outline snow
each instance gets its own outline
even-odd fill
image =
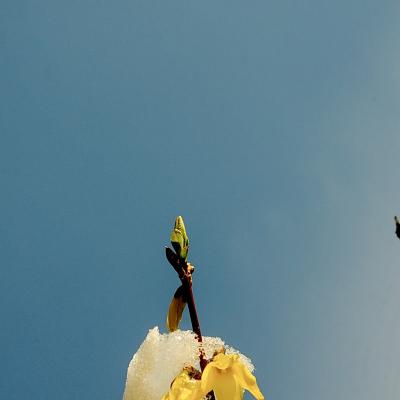
[[[169,390],[170,385],[173,380],[181,371],[184,366],[189,364],[200,370],[198,357],[199,351],[199,344],[192,331],[182,331],[178,330],[172,333],[164,334],[160,334],[158,327],[154,327],[148,333],[144,341],[134,355],[128,367],[126,385],[123,400],[160,400],[165,393]],[[203,337],[203,347],[208,360],[213,356],[214,352],[224,346],[227,354],[235,353],[239,355],[242,361],[250,371],[255,370],[250,359],[231,347],[226,345],[222,339],[218,337]]]

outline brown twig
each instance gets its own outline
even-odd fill
[[[195,303],[192,285],[192,279],[193,267],[177,255],[173,250],[166,246],[166,257],[177,273],[181,281],[188,307],[193,331],[200,345],[200,355],[199,353],[201,371],[203,372],[208,362],[205,356],[201,331]],[[216,400],[213,392],[209,393],[209,400]]]
[[[207,361],[202,347],[202,336],[198,317],[193,293],[192,284],[192,273],[193,271],[189,268],[189,264],[184,260],[178,257],[176,253],[170,248],[166,247],[166,256],[168,260],[178,274],[180,280],[181,280],[185,295],[185,299],[187,302],[189,312],[192,325],[192,329],[195,334],[197,339],[200,344],[200,363],[201,371],[204,371],[205,366],[207,365]]]

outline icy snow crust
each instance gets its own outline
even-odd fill
[[[158,327],[149,330],[149,333],[129,364],[125,390],[123,400],[160,400],[165,393],[169,390],[170,385],[173,380],[181,371],[184,365],[190,364],[200,370],[198,355],[198,343],[192,331],[177,331],[167,334],[160,334]],[[224,346],[228,355],[234,353],[239,355],[241,360],[247,367],[251,371],[255,370],[251,360],[230,346],[225,345],[221,338],[217,337],[203,337],[203,347],[205,351],[207,359],[211,358],[214,352]]]

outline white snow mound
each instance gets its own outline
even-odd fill
[[[178,330],[172,333],[162,334],[161,335],[157,326],[149,331],[144,341],[134,355],[129,365],[127,373],[126,385],[123,400],[160,400],[165,393],[169,390],[170,385],[173,380],[181,371],[185,364],[189,364],[199,369],[198,348],[199,344],[192,331],[182,331]],[[203,337],[203,345],[207,359],[211,358],[214,352],[224,346],[227,354],[235,353],[239,355],[242,361],[252,373],[254,367],[250,359],[231,347],[226,345],[222,339],[218,337]]]

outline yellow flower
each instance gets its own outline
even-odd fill
[[[256,379],[242,362],[237,354],[231,354],[227,355],[221,352],[215,355],[210,363],[207,365],[202,374],[201,380],[192,379],[190,372],[190,367],[183,370],[172,383],[170,391],[161,400],[202,400],[209,392],[213,391],[217,400],[242,400],[243,396],[244,390],[248,390],[257,400],[264,400],[264,396],[259,389],[257,384]]]
[[[229,354],[219,353],[213,357],[212,361],[207,365],[202,375],[201,384],[201,390],[204,395],[213,390],[217,400],[243,400],[243,390],[247,390],[258,400],[264,400],[264,396],[259,389],[257,384],[256,379],[240,360],[238,354]]]
[[[198,400],[202,399],[201,390],[201,381],[199,380],[200,374],[197,370],[190,366],[184,368],[182,372],[175,378],[171,385],[169,392],[163,396],[161,400]]]

